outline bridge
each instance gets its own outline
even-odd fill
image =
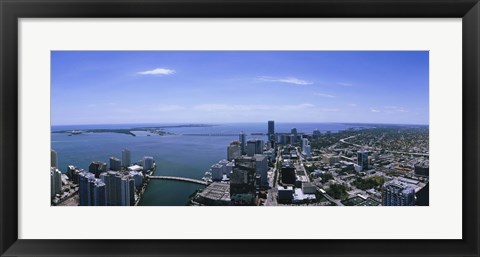
[[[201,180],[194,179],[182,177],[170,176],[155,176],[147,175],[147,178],[152,179],[171,180],[173,180],[187,182],[193,183],[200,184],[207,186],[210,184],[209,182]]]

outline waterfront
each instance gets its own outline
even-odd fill
[[[112,156],[121,157],[121,149],[130,148],[133,163],[139,160],[144,156],[151,156],[155,159],[157,166],[154,175],[167,175],[201,179],[211,165],[226,157],[226,148],[231,141],[238,140],[238,136],[185,136],[181,134],[208,134],[212,133],[237,134],[243,131],[248,134],[253,133],[267,133],[265,123],[240,123],[236,124],[224,124],[215,126],[170,128],[165,130],[177,134],[161,136],[143,131],[134,131],[135,136],[117,133],[87,133],[71,136],[67,133],[51,133],[52,147],[57,151],[60,171],[65,172],[68,165],[74,165],[87,170],[90,162],[94,160],[108,162],[108,158]],[[139,205],[168,206],[182,206],[186,204],[190,195],[204,186],[184,182],[157,180],[151,180]],[[291,128],[296,127],[299,133],[312,133],[313,129],[318,129],[322,132],[343,130],[355,126],[339,123],[276,123],[276,132],[290,132]],[[127,128],[145,126],[156,126],[160,124],[132,124],[130,125],[93,125],[71,126],[52,126],[52,131],[63,130],[106,129]],[[250,136],[246,138],[256,138],[265,139],[264,136]]]

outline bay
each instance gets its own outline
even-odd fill
[[[213,124],[216,126],[192,127],[174,127],[164,129],[176,135],[161,136],[143,131],[133,131],[136,136],[117,133],[84,133],[70,136],[66,133],[51,133],[51,148],[57,151],[59,169],[65,173],[69,164],[88,170],[88,165],[94,160],[108,163],[109,157],[113,156],[121,159],[121,151],[125,148],[130,149],[132,162],[140,161],[144,156],[152,156],[157,164],[157,169],[154,175],[166,175],[201,179],[213,164],[227,157],[227,147],[231,141],[238,140],[238,134],[243,131],[247,134],[247,140],[253,138],[266,139],[266,136],[250,136],[251,133],[267,133],[267,123],[259,123]],[[175,181],[151,180],[146,191],[139,205],[154,206],[182,206],[186,204],[190,195],[205,186],[190,183]],[[314,129],[318,129],[322,132],[330,131],[334,132],[355,126],[338,123],[275,123],[275,133],[290,133],[291,128],[297,128],[298,133],[306,133],[311,134]],[[111,129],[181,125],[179,124],[108,124],[104,125],[84,125],[52,126],[52,131],[65,130]],[[190,136],[182,134],[234,134],[229,136]]]

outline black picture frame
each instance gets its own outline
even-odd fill
[[[478,0],[276,0],[123,0],[116,1],[95,0],[0,0],[1,29],[0,54],[1,58],[0,115],[0,238],[0,250],[1,256],[183,256],[365,256],[479,256],[479,126],[480,18],[480,5]],[[18,19],[23,18],[56,18],[60,17],[100,17],[117,18],[140,17],[218,17],[227,18],[321,17],[416,18],[462,18],[463,69],[462,104],[463,133],[462,137],[463,165],[462,226],[463,240],[187,240],[18,240],[18,182],[17,178],[18,146]]]

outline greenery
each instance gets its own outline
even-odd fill
[[[345,199],[347,196],[347,189],[344,185],[338,184],[332,184],[328,190],[326,190],[327,194],[328,194],[334,198],[339,199]]]
[[[370,189],[373,188],[380,188],[382,187],[384,182],[384,178],[382,177],[377,177],[379,176],[375,177],[367,178],[365,179],[358,177],[352,184],[359,189],[364,190]]]
[[[319,177],[322,179],[322,183],[324,183],[328,182],[328,181],[333,179],[333,175],[329,172],[325,172],[325,173],[320,175]]]

